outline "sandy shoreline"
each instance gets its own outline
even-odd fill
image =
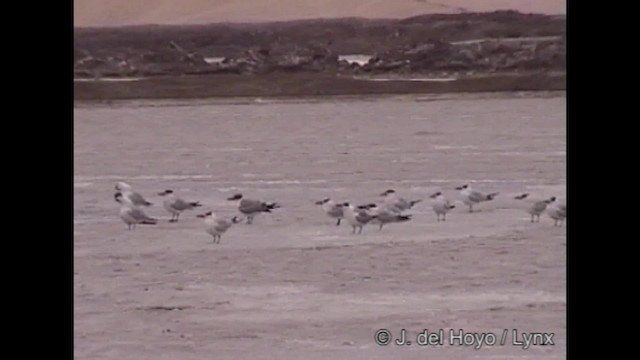
[[[562,93],[524,93],[432,95],[302,101],[245,102],[172,100],[123,102],[113,106],[83,104],[74,108],[74,357],[78,359],[238,359],[390,359],[493,359],[497,358],[566,359],[566,227],[555,227],[548,216],[535,225],[512,197],[525,191],[542,196],[566,197],[566,99]],[[418,199],[441,189],[458,206],[439,224],[427,200],[415,206],[412,221],[379,229],[367,226],[359,236],[325,216],[313,201],[327,196],[359,203],[374,201],[386,188],[394,188],[407,198]],[[224,199],[236,191],[283,205],[278,211],[257,217],[253,225],[237,224],[215,246],[194,212],[185,213],[178,224],[169,223],[157,192],[169,188],[223,215],[235,215],[235,206]],[[396,336],[405,328],[410,337],[425,329],[449,329],[509,335],[506,345],[484,346],[477,350],[467,346],[378,346],[374,340],[375,331],[385,328]],[[113,199],[115,181],[126,180],[155,203],[147,212],[161,220],[158,225],[129,231],[117,215],[119,209]],[[478,207],[476,213],[465,212],[453,188],[472,179],[479,190],[501,192],[495,200]],[[512,331],[553,333],[554,345],[523,347],[512,342]]]

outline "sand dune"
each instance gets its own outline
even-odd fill
[[[512,9],[527,13],[564,14],[566,10],[566,0],[434,0],[305,0],[186,0],[182,1],[170,0],[75,0],[74,5],[74,22],[76,27],[95,26],[115,26],[141,24],[192,24],[231,21],[236,22],[273,21],[309,18],[340,17],[399,18],[428,13],[456,13],[462,11],[490,11],[504,9]]]

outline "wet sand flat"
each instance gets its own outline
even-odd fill
[[[556,227],[546,214],[535,225],[513,197],[521,192],[566,198],[566,102],[565,93],[507,94],[341,98],[282,100],[245,98],[226,101],[135,101],[103,105],[77,104],[74,113],[74,350],[76,359],[200,359],[205,358],[308,359],[482,359],[505,358],[562,359],[566,352],[566,227]],[[414,218],[407,223],[365,227],[362,235],[352,235],[348,224],[338,226],[313,203],[326,196],[358,204],[379,200],[378,194],[391,187],[405,198],[425,200],[409,211]],[[224,199],[239,191],[249,197],[282,203],[282,208],[257,217],[252,225],[236,224],[214,245],[196,214],[210,210],[225,216],[236,215],[235,204]],[[446,337],[444,346],[394,345],[378,346],[373,339],[377,329],[389,329],[396,339],[404,328],[409,340],[425,329],[495,334],[499,343],[504,330],[509,330],[505,345],[450,346]],[[125,180],[155,204],[147,212],[161,221],[129,232],[118,216],[118,205],[113,199],[115,181]],[[178,223],[169,223],[157,192],[171,188],[187,200],[200,200],[204,207],[184,213]],[[500,193],[495,200],[478,206],[476,213],[468,213],[453,188],[466,182],[483,191]],[[457,205],[444,222],[437,223],[427,195],[440,190]],[[513,329],[519,333],[553,333],[553,345],[514,346]]]

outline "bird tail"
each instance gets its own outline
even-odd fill
[[[454,209],[455,207],[455,205],[448,205],[447,208],[450,209]]]
[[[199,203],[201,202],[196,201],[198,202],[194,202],[190,203],[190,206],[195,207],[200,207],[203,205]]]
[[[151,218],[144,220],[140,223],[142,224],[149,225],[153,225],[157,224],[157,219]]]
[[[411,207],[418,203],[422,201],[422,199],[417,199],[419,200],[414,200],[410,202],[410,205]]]
[[[270,210],[271,210],[282,207],[279,205],[281,204],[273,203],[264,203],[265,210],[266,212],[270,212]]]
[[[402,222],[410,220],[412,215],[400,215],[397,217],[398,221]]]
[[[494,192],[496,193],[491,193],[486,196],[487,200],[492,200],[500,193],[498,192]]]
[[[154,204],[148,201],[145,201],[143,204],[143,206],[151,206]]]

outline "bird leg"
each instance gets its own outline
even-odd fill
[[[358,234],[361,234],[363,229],[363,226],[361,226],[360,225]]]
[[[341,218],[338,218],[336,225],[337,226],[339,226],[341,222]]]

